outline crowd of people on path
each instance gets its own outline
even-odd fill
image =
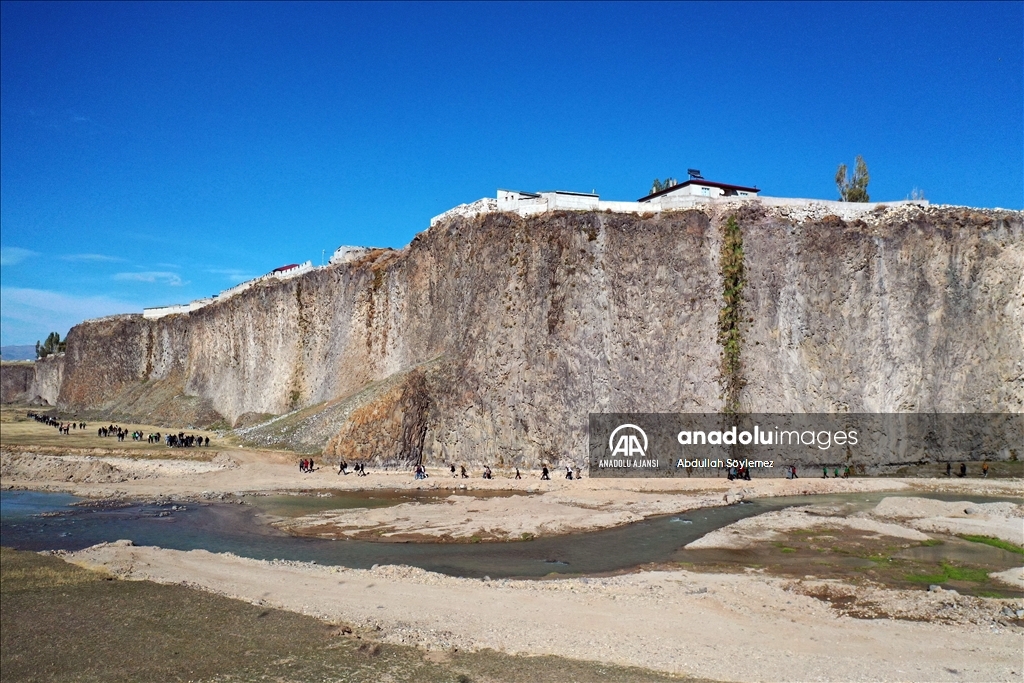
[[[115,438],[119,442],[123,442],[130,438],[133,442],[141,442],[144,438],[150,444],[159,444],[163,441],[168,447],[177,448],[206,447],[210,446],[210,438],[192,434],[179,433],[163,435],[159,432],[146,434],[141,430],[130,431],[129,429],[116,424],[111,424],[98,427],[96,433],[99,438]],[[84,433],[87,426],[85,422],[78,421],[66,422],[60,421],[50,415],[28,412],[27,417],[46,425],[56,427],[61,434],[69,434],[73,430],[80,430]]]
[[[337,475],[355,474],[359,476],[367,476],[366,463],[358,463],[351,465],[342,458],[338,463]],[[469,479],[471,476],[465,465],[450,463],[448,469],[452,478]],[[299,468],[301,473],[312,473],[318,469],[312,458],[304,458],[299,461]],[[421,464],[416,464],[413,469],[414,479],[423,480],[430,476],[425,465]],[[579,467],[568,465],[566,469],[566,479],[573,480],[581,479],[582,475]],[[495,475],[490,465],[485,465],[480,475],[484,479],[494,479]],[[545,464],[541,471],[541,480],[550,480],[550,468]],[[523,476],[520,468],[514,467],[514,474],[509,473],[512,479],[522,480]]]
[[[85,429],[87,423],[81,422],[63,422],[58,420],[50,415],[40,414],[33,412],[28,412],[27,417],[45,425],[56,428],[60,434],[68,435],[73,430]]]

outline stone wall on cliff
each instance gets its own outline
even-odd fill
[[[255,444],[288,446],[380,462],[460,462],[534,466],[543,461],[585,463],[588,412],[714,412],[724,409],[726,386],[738,387],[738,408],[746,412],[1021,411],[1024,406],[1024,244],[1021,213],[943,207],[883,209],[852,221],[749,204],[650,216],[565,211],[526,218],[501,213],[442,221],[400,251],[372,250],[349,263],[327,266],[288,281],[269,283],[189,314],[150,320],[131,315],[77,325],[68,335],[60,394],[61,409],[173,424],[245,424],[244,437]],[[746,281],[740,311],[742,346],[736,382],[724,377],[718,328],[722,297],[720,263],[723,223],[733,215],[742,229]]]

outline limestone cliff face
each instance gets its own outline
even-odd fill
[[[524,219],[509,213],[451,219],[421,234],[404,251],[374,250],[350,263],[328,266],[288,281],[265,283],[226,301],[193,312],[149,321],[133,315],[81,324],[68,334],[59,399],[62,409],[169,423],[246,425],[240,432],[249,441],[378,462],[449,461],[534,465],[543,460],[585,462],[587,416],[590,411],[713,412],[723,409],[725,388],[718,334],[722,281],[719,268],[723,221],[733,214],[742,228],[747,284],[743,294],[739,406],[743,411],[1009,411],[1024,410],[1024,238],[1021,213],[909,207],[878,212],[854,221],[745,204],[721,212],[690,211],[647,217],[605,213],[555,213]]]
[[[28,402],[31,398],[29,394],[35,374],[34,365],[30,362],[2,362],[0,366],[0,403]]]
[[[3,363],[0,367],[0,403],[27,403],[56,406],[63,377],[63,354],[54,354],[36,361]]]

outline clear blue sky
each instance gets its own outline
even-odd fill
[[[457,204],[493,195],[496,188],[596,190],[606,199],[636,199],[646,193],[654,177],[685,177],[687,167],[701,168],[709,179],[760,186],[766,195],[835,198],[834,170],[861,153],[870,165],[872,200],[898,200],[920,187],[932,202],[1021,209],[1024,198],[1023,3],[998,3],[463,4],[3,3],[0,7],[0,240],[3,251],[0,335],[3,344],[31,343],[88,317],[184,301],[213,293],[286,263],[320,259],[341,244],[403,246],[437,214]]]

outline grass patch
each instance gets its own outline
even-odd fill
[[[906,580],[917,583],[941,584],[950,581],[963,581],[979,583],[985,582],[989,579],[987,570],[957,566],[947,562],[940,563],[941,573],[929,574],[906,574]]]
[[[1024,555],[1024,548],[1015,544],[995,537],[978,535],[960,535],[959,537],[968,541],[987,545],[1005,550],[1017,554]]]
[[[923,547],[931,547],[944,545],[944,541],[937,539],[927,539],[929,540],[922,541],[919,545]]]

